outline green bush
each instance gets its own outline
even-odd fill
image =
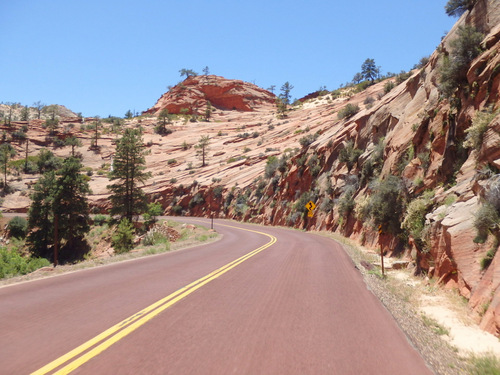
[[[486,354],[481,356],[474,356],[471,358],[471,362],[470,375],[500,375],[500,360],[493,354]]]
[[[478,211],[475,216],[474,225],[477,231],[477,236],[473,241],[479,243],[483,243],[486,241],[489,234],[492,230],[498,229],[500,222],[500,216],[498,212],[492,204],[485,202]]]
[[[151,246],[160,244],[164,243],[165,244],[169,244],[169,239],[162,233],[156,230],[152,230],[148,232],[147,232],[143,239],[143,244],[146,246]]]
[[[351,117],[358,113],[360,109],[359,106],[355,105],[349,103],[339,111],[337,115],[338,119],[350,118]]]
[[[433,204],[434,191],[426,191],[422,196],[415,199],[410,202],[407,207],[404,219],[400,227],[405,230],[421,245],[424,243],[423,235],[425,226],[425,217],[427,213],[429,213]]]
[[[390,92],[396,85],[394,81],[390,80],[392,81],[387,81],[384,85],[384,93],[386,94]]]
[[[440,69],[440,89],[444,96],[448,98],[452,97],[456,89],[467,82],[467,71],[472,60],[481,53],[480,44],[484,37],[482,33],[478,32],[474,27],[466,25],[467,26],[459,26],[457,31],[458,37],[450,42],[451,51],[450,55],[444,55],[441,60]]]
[[[116,254],[124,253],[130,251],[133,247],[133,242],[134,230],[132,224],[125,218],[120,221],[117,228],[115,232],[112,237],[112,245],[114,249]]]
[[[304,148],[306,148],[312,144],[319,136],[320,135],[316,133],[314,134],[309,134],[305,136],[300,139],[299,140],[300,145]]]
[[[21,217],[16,216],[9,221],[7,228],[11,236],[16,238],[23,239],[26,237],[27,231],[27,220]]]
[[[346,163],[349,172],[352,168],[357,162],[359,158],[363,152],[362,150],[355,148],[352,140],[349,140],[345,145],[343,149],[339,151],[339,156],[338,160],[341,162]]]
[[[50,264],[48,260],[44,258],[33,258],[29,257],[27,258],[23,257],[16,251],[10,251],[3,247],[0,247],[0,278],[10,277],[13,276],[26,274],[32,272],[41,267],[49,266]]]
[[[401,179],[394,175],[390,175],[383,180],[376,181],[372,188],[373,193],[370,197],[368,207],[369,214],[372,219],[374,224],[376,227],[381,226],[382,230],[393,234],[399,234],[401,231],[401,219],[403,215],[403,200],[401,194],[403,188]]]
[[[467,148],[471,148],[475,149],[479,151],[482,145],[484,133],[488,130],[488,126],[498,113],[498,111],[493,111],[491,106],[489,108],[483,111],[477,112],[475,117],[472,121],[472,125],[464,131],[467,133],[466,139],[463,145]]]
[[[93,217],[93,219],[94,225],[98,226],[102,226],[107,223],[109,217],[107,215],[99,214],[98,214]]]

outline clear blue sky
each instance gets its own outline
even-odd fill
[[[0,5],[0,102],[19,102],[30,105],[39,100],[46,104],[61,104],[86,116],[123,116],[128,109],[142,111],[154,105],[157,99],[171,86],[180,81],[179,70],[185,67],[201,73],[205,66],[209,67],[210,73],[255,83],[264,88],[274,85],[279,88],[287,80],[293,85],[292,97],[299,98],[324,86],[332,90],[351,80],[366,58],[373,58],[383,73],[408,70],[424,56],[430,55],[456,20],[445,15],[444,8],[447,0],[383,0],[375,1],[357,0],[343,1],[323,0],[293,1],[271,0],[238,1],[220,0],[88,0],[84,1],[62,0],[1,0]]]

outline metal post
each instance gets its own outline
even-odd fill
[[[214,227],[214,217],[212,213],[211,220],[211,228],[213,231]]]
[[[381,264],[382,276],[385,276],[384,265],[384,260],[382,246],[381,244],[380,248],[381,260]]]

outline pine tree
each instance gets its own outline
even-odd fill
[[[147,203],[146,196],[142,190],[138,185],[145,182],[151,175],[145,172],[145,153],[141,130],[128,128],[122,137],[117,143],[116,152],[113,163],[113,169],[111,173],[110,179],[117,182],[107,187],[113,193],[110,197],[112,206],[111,211],[111,215],[119,215],[131,222],[136,217],[145,212]]]
[[[206,154],[208,150],[210,141],[210,137],[208,136],[201,136],[198,143],[195,147],[195,148],[199,149],[198,153],[201,155],[202,159],[202,167],[206,166]]]
[[[43,174],[34,187],[34,191],[31,195],[31,204],[28,213],[28,230],[27,243],[31,253],[36,256],[50,259],[51,253],[50,249],[53,244],[53,203],[55,195],[56,185],[56,176],[54,171],[50,171]]]
[[[290,93],[294,86],[292,86],[288,81],[284,83],[281,88],[281,92],[280,97],[285,105],[289,105],[290,103],[290,97],[291,99]]]
[[[367,58],[364,62],[361,67],[361,73],[366,80],[370,80],[373,83],[379,72],[379,67],[378,69],[376,65],[374,59]]]
[[[0,163],[2,167],[4,179],[4,182],[3,187],[5,191],[7,188],[7,180],[8,164],[11,158],[16,155],[16,151],[10,143],[4,143],[0,145]]]
[[[54,263],[57,266],[59,257],[58,253],[60,248],[65,259],[74,259],[81,254],[81,250],[86,248],[85,235],[90,229],[89,207],[87,197],[90,191],[87,179],[80,172],[82,166],[80,160],[73,157],[65,159],[58,177],[54,171],[46,172],[39,180],[35,186],[31,197],[32,201],[28,215],[28,233],[27,243],[33,255],[49,258],[52,254]]]
[[[89,209],[87,195],[91,192],[86,177],[80,173],[82,165],[79,159],[72,157],[65,159],[61,172],[61,176],[57,180],[57,185],[53,208],[54,214],[57,218],[58,241],[65,240],[64,247],[67,251],[71,251],[75,252],[84,246],[84,236],[90,229],[90,224]]]

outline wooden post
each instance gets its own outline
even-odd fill
[[[213,231],[214,227],[214,217],[212,213],[211,218],[211,228]]]

